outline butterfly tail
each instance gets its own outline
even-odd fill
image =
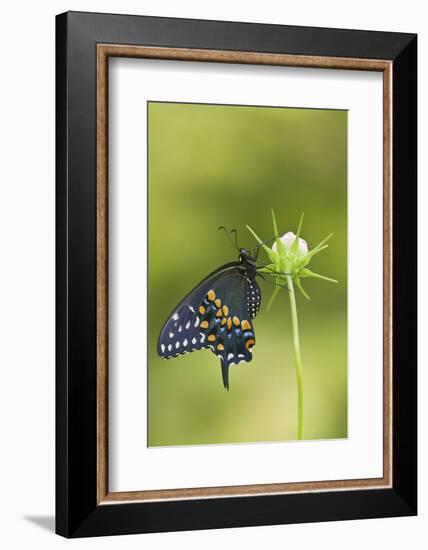
[[[229,363],[221,359],[222,377],[224,386],[229,392]]]

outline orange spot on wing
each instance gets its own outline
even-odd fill
[[[240,325],[240,321],[238,317],[234,316],[233,318],[233,322],[235,326],[239,326]]]
[[[200,327],[204,329],[208,328],[209,324],[208,321],[203,321],[200,325]]]
[[[227,316],[229,312],[229,309],[227,305],[223,305],[223,309],[222,307],[223,313],[226,317]]]
[[[218,309],[221,305],[221,298],[220,300],[219,298],[214,301],[214,302],[217,308],[218,306]]]
[[[212,334],[208,336],[207,340],[211,342],[214,342],[216,338],[214,334]]]
[[[243,320],[241,326],[243,331],[250,330],[251,330],[251,326],[249,322],[247,320]]]
[[[250,347],[251,348],[254,346],[255,342],[253,339],[249,339],[245,344],[246,348],[250,351],[251,351]]]
[[[214,301],[216,297],[216,295],[214,291],[212,290],[210,290],[207,295],[207,299],[210,301]]]
[[[205,311],[205,307],[201,305],[199,308],[199,312],[202,316],[204,314],[206,310]]]
[[[228,330],[231,330],[232,324],[232,319],[229,317],[227,320],[227,326]]]

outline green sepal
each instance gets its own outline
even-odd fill
[[[309,277],[316,278],[328,281],[329,282],[338,283],[338,281],[334,279],[315,273],[310,270],[306,268],[304,268],[299,271],[299,276],[302,277]]]
[[[279,236],[277,223],[275,214],[273,208],[271,209],[272,217],[274,234],[277,247],[277,253],[281,259],[288,259],[288,251],[287,249],[281,240]],[[271,259],[271,261],[275,261],[273,260]]]
[[[265,251],[271,261],[271,262],[275,262],[277,256],[275,252],[265,245],[252,228],[248,225],[246,225],[247,228],[252,234],[257,241],[262,247]]]
[[[275,238],[278,239],[279,237],[278,229],[277,224],[276,218],[275,215],[273,208],[271,208],[271,212],[272,216],[274,233]]]
[[[310,300],[310,296],[304,290],[300,280],[299,277],[295,277],[294,280],[295,285],[306,299]]]
[[[278,258],[278,254],[276,252],[271,249],[267,247],[264,247],[265,251],[267,254],[269,258],[272,263],[276,264]]]
[[[280,290],[282,285],[281,286],[277,286],[275,287],[267,305],[267,311],[269,311],[276,297]],[[276,279],[277,284],[280,279],[278,276]]]
[[[277,268],[276,264],[270,264],[260,268],[257,268],[257,272],[260,273],[265,273],[271,275],[276,274]]]
[[[303,222],[304,217],[304,213],[301,213],[301,215],[295,239],[294,240],[291,247],[291,251],[294,257],[298,257],[298,248],[300,233]]]
[[[284,244],[279,237],[276,241],[277,247],[277,254],[283,259],[288,259],[289,253],[289,252]]]

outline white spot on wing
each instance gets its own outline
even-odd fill
[[[233,353],[229,353],[228,356],[228,360],[232,359],[234,356],[234,354]]]
[[[174,333],[173,332],[169,332],[169,337],[172,338],[174,337]]]
[[[194,344],[194,346],[197,342],[196,338],[194,337],[192,340],[192,344]]]
[[[183,346],[187,346],[188,342],[188,340],[186,339],[184,339],[183,344]]]
[[[176,321],[180,318],[179,317],[177,313],[174,313],[174,315],[172,317],[173,320]]]
[[[196,317],[195,324],[194,322],[194,327],[198,327],[199,325],[199,321],[200,321],[199,317]]]
[[[168,351],[171,351],[172,350],[172,346],[170,343],[168,346]]]
[[[190,321],[188,321],[185,326],[186,330],[188,330],[190,326]]]
[[[163,344],[161,344],[160,348],[161,346],[161,352],[164,353],[165,349],[165,345]]]
[[[180,342],[178,340],[175,345],[175,346],[177,350],[180,346]]]

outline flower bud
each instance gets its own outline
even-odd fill
[[[288,250],[290,250],[292,245],[296,238],[296,235],[290,231],[283,235],[280,239],[281,241]],[[298,238],[298,252],[300,256],[308,252],[308,245],[304,239]],[[277,244],[275,241],[272,247],[272,250],[277,253]]]

